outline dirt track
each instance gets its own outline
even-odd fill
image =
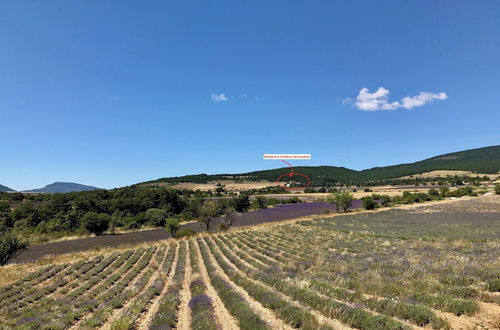
[[[23,252],[18,256],[10,261],[10,263],[19,263],[36,261],[47,255],[56,255],[105,247],[114,247],[126,244],[131,244],[162,240],[172,237],[165,230],[161,229],[148,230],[116,235],[108,235],[42,244],[30,246],[27,250]],[[332,205],[324,202],[317,202],[315,203],[308,203],[281,205],[271,208],[240,214],[235,218],[234,226],[238,227],[243,226],[249,226],[263,223],[272,222],[318,214],[320,214],[327,209],[334,213],[336,208]],[[198,232],[205,231],[204,226],[198,223],[190,223],[182,226],[181,229],[192,229]],[[216,219],[210,231],[218,230],[220,219]],[[354,201],[352,209],[358,209],[361,205],[360,201]]]

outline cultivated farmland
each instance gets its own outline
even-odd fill
[[[43,267],[0,289],[0,322],[4,328],[33,329],[92,329],[168,329],[173,327],[184,329],[393,329],[430,328],[439,329],[500,328],[500,215],[497,196],[481,199],[489,206],[486,212],[457,210],[455,206],[446,207],[442,204],[409,211],[401,210],[358,214],[241,229],[219,234],[208,234],[192,239],[177,241],[171,240],[156,244]],[[476,208],[481,204],[479,197],[474,203]]]

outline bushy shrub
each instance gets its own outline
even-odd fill
[[[296,196],[294,196],[292,197],[287,199],[283,201],[284,203],[289,204],[294,204],[303,202]]]
[[[432,197],[433,198],[437,198],[439,195],[439,191],[437,189],[433,188],[432,188],[428,191],[428,195]]]
[[[169,218],[166,222],[165,226],[165,230],[170,233],[172,237],[176,237],[176,234],[180,227],[180,220],[177,218]]]
[[[237,212],[245,212],[249,210],[250,204],[249,196],[245,194],[244,195],[240,195],[234,199],[234,208],[236,211]]]
[[[500,292],[500,278],[496,278],[498,279],[492,279],[488,281],[487,286],[488,291],[493,292]]]
[[[251,208],[254,209],[263,209],[267,208],[268,204],[268,201],[262,196],[256,196],[256,197],[251,203]]]
[[[353,196],[351,193],[344,191],[345,192],[334,193],[328,197],[328,202],[332,203],[332,204],[336,205],[337,211],[342,211],[346,212],[351,206],[353,200]]]
[[[0,212],[8,212],[10,211],[10,207],[9,203],[4,201],[0,201]]]
[[[151,208],[146,211],[145,216],[145,220],[147,224],[151,226],[160,227],[165,225],[168,214],[166,210],[162,209],[155,208]]]
[[[0,228],[4,227],[7,228],[11,228],[15,225],[14,224],[13,220],[9,213],[0,213]]]
[[[126,217],[120,220],[120,223],[125,229],[130,230],[136,230],[141,228],[145,222],[144,217],[144,213],[140,213],[140,214],[133,216]]]
[[[441,197],[448,197],[450,190],[448,186],[443,186],[439,188]]]
[[[394,202],[393,198],[387,195],[374,194],[373,193],[371,197],[375,200],[378,200],[380,204],[381,205],[385,207],[389,206],[392,202]]]
[[[47,225],[45,221],[40,222],[37,226],[36,229],[37,232],[43,234],[47,233]]]
[[[88,212],[82,217],[81,222],[82,228],[88,232],[96,235],[100,235],[108,229],[111,218],[109,215],[102,213],[99,214],[94,212]]]
[[[404,191],[402,196],[403,196],[404,199],[411,199],[412,197],[412,196],[411,192],[407,191]]]
[[[362,198],[363,208],[365,208],[367,210],[371,210],[375,209],[377,205],[373,198],[369,197],[364,197]]]
[[[433,199],[427,194],[423,193],[414,193],[416,194],[412,194],[412,198],[413,202],[417,202],[416,203],[420,202],[429,201]]]
[[[471,196],[477,196],[477,194],[474,190],[474,188],[470,186],[466,186],[466,187],[457,188],[456,190],[452,191],[448,194],[450,197],[454,197]]]
[[[266,205],[267,207],[277,205],[275,204],[280,204],[284,202],[284,200],[282,200],[275,198],[267,198],[266,201]]]
[[[27,243],[23,242],[15,235],[10,230],[5,227],[0,227],[0,265],[4,265],[12,258],[16,256],[25,249],[27,248]]]
[[[494,190],[497,195],[500,195],[500,184],[499,184],[495,185],[495,186]]]

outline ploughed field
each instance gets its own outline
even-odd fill
[[[500,327],[500,213],[495,210],[475,213],[438,209],[421,211],[394,211],[341,216],[254,228],[247,228],[180,241],[170,241],[130,250],[118,250],[114,253],[41,268],[27,275],[22,279],[0,289],[0,323],[5,328],[87,329],[94,328],[117,329],[167,329],[172,328],[195,329],[387,329],[436,328],[466,329],[475,328],[494,329]]]

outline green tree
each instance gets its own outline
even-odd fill
[[[20,253],[27,248],[27,244],[19,239],[16,235],[12,233],[12,231],[5,227],[0,226],[0,265],[4,265],[12,258],[16,256]]]
[[[250,204],[249,196],[245,194],[241,195],[240,195],[234,199],[234,209],[237,211],[235,212],[240,212],[240,213],[248,211]]]
[[[219,203],[215,200],[208,200],[203,203],[200,214],[200,219],[199,217],[198,222],[204,223],[206,227],[206,230],[209,231],[211,223],[212,223],[215,218],[222,214],[222,208]]]
[[[260,196],[256,196],[256,198],[252,201],[251,205],[252,209],[263,209],[267,208],[268,204],[268,203],[267,199],[262,196],[258,195]]]
[[[234,210],[230,209],[229,209],[224,212],[220,226],[221,231],[222,230],[227,230],[233,225],[234,221],[236,218],[236,213]]]
[[[201,198],[192,198],[187,200],[185,207],[182,212],[181,215],[183,219],[189,220],[198,219],[200,216],[203,203]]]
[[[98,236],[105,232],[108,229],[111,218],[109,215],[102,213],[88,212],[84,214],[81,220],[81,224],[83,229],[90,233],[92,233]]]
[[[223,185],[219,183],[217,183],[215,189],[216,196],[220,196],[226,192],[226,190],[225,185]]]
[[[168,215],[167,211],[163,209],[153,208],[151,208],[147,210],[145,214],[146,222],[149,225],[159,227],[164,226]]]
[[[180,221],[178,218],[170,217],[172,218],[168,218],[166,221],[165,227],[166,231],[170,233],[172,237],[176,237],[176,233],[177,233],[180,227]]]
[[[500,184],[499,184],[495,185],[495,186],[494,190],[497,195],[500,195]]]
[[[341,191],[343,192],[333,193],[328,197],[328,202],[329,202],[335,205],[338,212],[340,211],[347,212],[348,210],[351,206],[353,199],[353,195],[350,193],[346,191]]]
[[[372,197],[364,197],[362,198],[363,204],[363,208],[365,208],[367,210],[371,210],[375,209],[377,205],[375,201],[374,201]]]

